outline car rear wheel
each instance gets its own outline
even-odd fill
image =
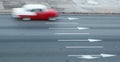
[[[50,17],[49,20],[53,20],[53,21],[58,19],[55,17]]]
[[[27,17],[23,18],[21,19],[23,20],[31,20],[31,18]]]

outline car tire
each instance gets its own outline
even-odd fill
[[[31,20],[31,18],[27,17],[23,18],[21,19],[23,20]]]
[[[50,21],[54,21],[58,19],[55,17],[50,17],[49,19]]]

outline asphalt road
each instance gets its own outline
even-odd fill
[[[119,62],[120,60],[120,32],[120,15],[76,15],[78,14],[70,15],[64,14],[60,16],[60,18],[56,21],[31,21],[22,21],[18,19],[14,19],[10,16],[12,15],[0,15],[0,62]]]

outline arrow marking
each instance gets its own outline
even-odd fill
[[[112,57],[117,55],[109,54],[105,54],[101,53],[101,56],[104,57]]]
[[[106,54],[102,53],[99,55],[68,55],[68,57],[74,57],[86,59],[93,59],[103,57],[103,58],[117,56],[112,54]]]

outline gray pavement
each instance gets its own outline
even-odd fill
[[[70,15],[66,14],[62,14],[58,20],[56,21],[47,21],[43,20],[39,21],[40,20],[26,21],[22,21],[19,19],[14,19],[10,16],[12,15],[0,15],[0,62],[119,62],[120,60],[120,47],[119,49],[120,41],[120,23],[120,15],[80,15],[72,14]],[[93,42],[89,42],[88,39],[101,40],[99,41]],[[72,57],[69,55],[82,55],[81,58],[79,57],[74,56]],[[79,26],[79,28],[82,27],[87,28],[89,29],[78,29]],[[110,54],[106,56],[108,57],[100,55],[103,54]],[[81,34],[83,33],[90,33],[88,34]],[[64,41],[66,40],[73,40],[71,41]],[[78,41],[75,40],[80,40]]]

